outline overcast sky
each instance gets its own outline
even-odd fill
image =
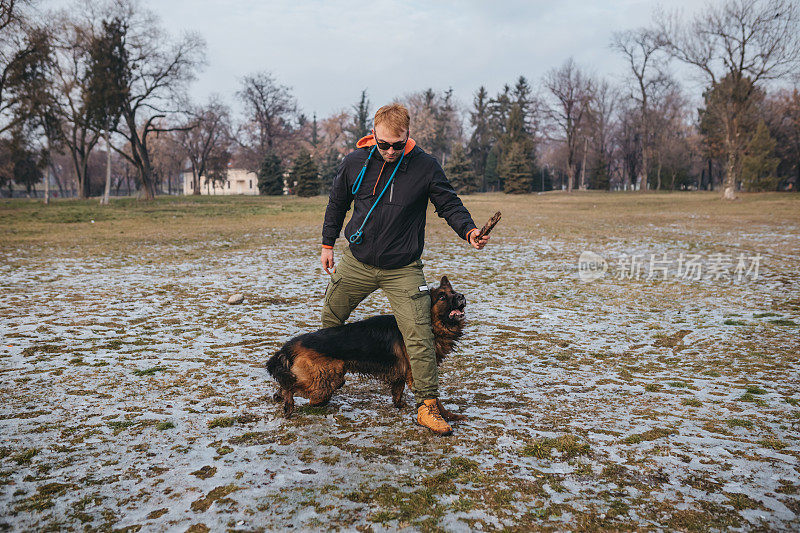
[[[620,77],[625,74],[623,61],[607,47],[613,31],[647,25],[658,2],[638,0],[529,0],[350,1],[323,0],[143,0],[160,15],[165,28],[175,36],[186,29],[200,32],[207,41],[208,63],[191,90],[198,101],[216,92],[232,103],[242,75],[261,70],[270,71],[283,84],[291,87],[303,111],[310,117],[314,111],[321,117],[354,105],[362,89],[367,89],[373,110],[399,96],[430,87],[440,92],[452,86],[458,100],[469,105],[476,89],[483,84],[493,96],[505,83],[513,83],[521,73],[535,85],[545,72],[573,56],[578,63],[597,74]],[[693,12],[701,5],[695,0],[663,0],[661,6]]]

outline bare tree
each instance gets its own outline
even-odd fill
[[[566,144],[566,157],[567,191],[571,192],[574,187],[578,153],[582,141],[579,133],[589,118],[592,95],[595,85],[591,78],[576,65],[573,59],[569,58],[561,67],[553,69],[546,74],[543,81],[544,85],[550,92],[552,97],[548,112],[548,116],[555,127],[561,134],[561,140]]]
[[[21,19],[20,8],[24,5],[30,3],[23,0],[0,0],[0,31],[10,28],[12,24],[18,23]]]
[[[777,143],[776,151],[781,160],[778,170],[778,175],[783,179],[778,188],[797,191],[800,184],[800,92],[796,86],[791,90],[785,89],[770,95],[764,105],[764,119]]]
[[[191,106],[188,118],[181,129],[175,133],[175,140],[180,145],[192,168],[192,194],[201,195],[200,178],[207,175],[210,171],[221,171],[225,172],[226,168],[210,168],[218,165],[213,163],[226,163],[230,153],[230,113],[228,107],[221,102],[218,97],[212,97],[205,106]]]
[[[601,79],[597,83],[592,104],[591,122],[589,128],[595,156],[595,185],[599,188],[608,189],[610,185],[610,179],[612,172],[613,158],[611,137],[615,123],[615,116],[619,103],[619,95],[618,90],[606,81]]]
[[[650,167],[650,158],[652,130],[650,122],[650,103],[651,95],[665,79],[663,72],[663,62],[659,61],[658,52],[663,49],[666,43],[661,34],[653,30],[645,28],[613,33],[611,47],[624,56],[633,75],[635,88],[631,93],[631,98],[637,102],[640,110],[641,165],[640,190],[645,192],[648,188],[648,179]]]
[[[431,151],[431,146],[436,143],[437,129],[436,113],[441,104],[440,97],[431,89],[410,93],[404,96],[401,101],[408,109],[411,117],[410,126],[410,130],[416,142],[434,155],[440,157],[441,155]]]
[[[144,199],[153,199],[156,193],[154,170],[148,145],[149,136],[160,132],[175,131],[176,127],[169,127],[164,119],[169,115],[177,113],[176,103],[183,99],[187,84],[194,79],[196,71],[204,62],[205,43],[197,34],[187,33],[174,43],[170,41],[152,12],[140,8],[131,0],[112,0],[108,3],[97,6],[91,3],[85,4],[85,13],[94,20],[117,18],[125,23],[128,29],[125,42],[126,54],[129,62],[130,84],[127,97],[122,107],[122,121],[115,131],[124,137],[129,147],[128,151],[112,144],[112,148],[128,160],[137,169]]]
[[[320,136],[315,155],[331,151],[335,151],[338,156],[346,156],[355,146],[350,144],[349,125],[352,120],[351,116],[345,111],[339,111],[320,121]]]
[[[285,137],[291,132],[291,123],[297,113],[297,104],[288,87],[279,84],[270,72],[259,72],[244,77],[241,81],[241,89],[237,92],[237,96],[243,104],[247,115],[247,124],[244,131],[253,137],[250,144],[257,146],[259,152],[258,161],[269,151],[273,150],[278,139]]]
[[[148,147],[150,155],[152,169],[153,183],[155,190],[171,194],[179,187],[177,182],[173,188],[174,178],[179,178],[182,169],[182,165],[185,160],[185,153],[183,147],[177,142],[176,137],[182,130],[169,131],[169,128],[164,128],[164,131],[159,131],[150,141]]]
[[[640,148],[641,150],[638,106],[634,106],[632,101],[626,100],[621,103],[618,123],[613,135],[615,158],[619,167],[619,179],[621,187],[625,190],[635,185],[636,178],[639,174],[639,167],[641,163]]]
[[[438,95],[433,89],[429,88],[425,90],[408,94],[400,100],[408,109],[411,117],[410,130],[415,141],[429,153],[437,157],[442,165],[446,164],[446,159],[449,154],[453,142],[462,142],[462,129],[460,112],[454,99],[452,88]]]
[[[747,108],[754,93],[763,82],[796,74],[800,68],[800,7],[795,0],[729,0],[723,4],[710,6],[686,23],[676,14],[659,16],[659,25],[668,50],[672,57],[697,68],[714,89],[727,79],[729,105],[723,121],[725,132],[726,172],[723,199],[735,199],[737,185],[740,180],[740,164],[747,136],[740,123],[741,111]]]
[[[689,121],[688,104],[676,84],[665,83],[660,90],[652,95],[652,106],[649,112],[648,122],[652,128],[652,136],[650,148],[656,175],[656,190],[660,190],[662,186],[662,172],[666,165],[671,173],[672,180],[671,188],[674,188],[676,170],[680,163],[677,159],[680,148],[685,148],[681,158],[687,163],[691,158],[686,140]]]
[[[92,21],[79,20],[63,11],[53,15],[53,47],[55,54],[54,71],[52,79],[52,90],[60,120],[60,136],[63,146],[70,156],[78,186],[79,198],[87,198],[90,194],[90,184],[88,176],[91,153],[100,139],[100,131],[92,127],[89,118],[89,111],[84,100],[89,80],[88,64],[89,56],[88,51],[93,33]]]

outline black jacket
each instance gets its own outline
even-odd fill
[[[438,213],[461,238],[466,240],[468,232],[476,227],[468,211],[451,186],[438,162],[415,145],[405,156],[391,184],[370,216],[364,227],[361,244],[349,244],[353,256],[363,263],[382,268],[395,268],[405,266],[419,259],[423,250],[427,206],[429,198]],[[365,145],[365,140],[374,146],[374,140],[365,138],[358,142],[359,148],[347,155],[340,165],[332,184],[322,232],[322,246],[332,247],[340,232],[346,214],[352,203],[354,207],[353,214],[345,229],[345,239],[356,232],[389,179],[397,163],[387,163],[381,172],[384,161],[376,148],[360,186],[355,195],[351,192],[353,185],[373,146]],[[380,183],[376,182],[380,172]]]

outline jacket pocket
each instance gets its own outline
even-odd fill
[[[371,188],[367,187],[362,184],[362,185],[356,193],[355,197],[358,199],[366,199],[373,198],[377,196],[377,194],[374,194]]]
[[[384,197],[388,204],[399,206],[408,206],[416,200],[418,191],[413,190],[409,183],[399,183],[397,175],[390,185]],[[404,175],[399,177],[402,180],[408,180],[407,176]]]

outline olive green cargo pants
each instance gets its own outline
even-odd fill
[[[342,325],[360,302],[378,288],[382,289],[388,298],[408,352],[413,380],[413,393],[417,402],[438,397],[438,377],[430,312],[431,302],[429,291],[419,289],[426,285],[421,260],[396,269],[383,269],[365,264],[357,260],[347,247],[332,276],[326,291],[322,315],[322,328]]]

